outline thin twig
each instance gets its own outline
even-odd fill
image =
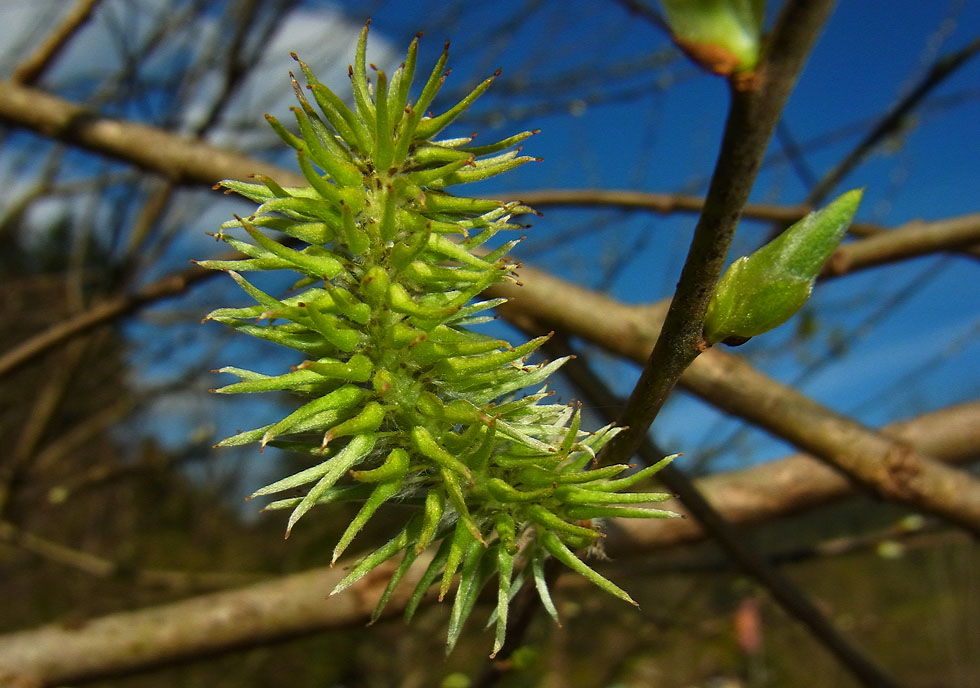
[[[0,542],[20,549],[45,560],[99,578],[128,578],[138,585],[168,589],[186,593],[225,588],[253,583],[268,577],[268,575],[233,572],[200,572],[166,569],[147,569],[133,570],[124,564],[60,544],[49,539],[20,529],[7,521],[0,521]]]
[[[0,376],[5,374],[56,346],[72,338],[115,319],[131,313],[145,305],[181,294],[191,285],[222,273],[192,267],[164,277],[133,294],[122,294],[97,304],[88,310],[53,326],[9,350],[0,357]]]
[[[61,24],[57,26],[26,60],[22,61],[15,69],[12,76],[13,80],[24,85],[30,85],[37,81],[61,53],[75,34],[88,22],[95,8],[101,0],[78,0],[65,16]]]
[[[886,138],[900,129],[908,115],[938,86],[980,52],[980,35],[962,49],[939,59],[917,85],[885,114],[849,154],[820,180],[807,196],[807,205],[817,205],[823,202],[838,184],[878,146]]]

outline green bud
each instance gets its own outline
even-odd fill
[[[799,310],[808,299],[814,282],[824,264],[839,244],[854,216],[862,198],[863,190],[857,189],[845,193],[821,211],[811,213],[785,231],[778,237],[749,256],[740,257],[730,266],[719,282],[706,314],[704,336],[711,345],[723,341],[734,345],[770,330],[786,321]]]
[[[752,71],[758,62],[761,42],[760,38],[765,8],[765,0],[661,0],[667,15],[667,21],[676,43],[693,59],[710,71],[727,76],[734,73]]]

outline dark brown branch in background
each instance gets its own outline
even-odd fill
[[[552,207],[582,207],[629,210],[642,210],[665,214],[680,212],[689,213],[700,213],[705,205],[702,197],[683,194],[661,193],[622,189],[594,189],[548,189],[502,193],[495,196],[501,200],[516,198],[537,209]],[[802,206],[797,207],[763,204],[748,204],[743,208],[742,217],[775,222],[795,222],[812,209]]]
[[[980,258],[980,238],[976,234],[978,223],[976,215],[967,215],[945,221],[926,222],[915,220],[892,229],[865,222],[854,222],[848,229],[848,234],[865,238],[886,234],[897,234],[889,239],[869,244],[875,249],[865,248],[869,253],[882,253],[883,257],[870,259],[867,264],[873,262],[882,263],[935,251],[963,251]],[[548,189],[497,194],[497,198],[506,199],[519,198],[525,203],[539,210],[550,207],[584,207],[656,212],[660,214],[683,213],[700,213],[704,206],[704,198],[689,195],[613,189]],[[813,210],[809,205],[789,206],[762,204],[748,204],[743,209],[741,218],[771,222],[785,226],[794,223]],[[831,272],[842,274],[849,271],[841,266]],[[847,252],[852,244],[845,244],[841,249]],[[907,229],[909,234],[898,232]]]
[[[660,335],[619,422],[628,428],[615,437],[600,453],[600,462],[618,463],[628,459],[635,451],[681,375],[705,347],[702,333],[704,317],[716,283],[720,276],[742,209],[746,204],[775,126],[802,67],[834,4],[831,0],[794,0],[784,6],[768,39],[758,70],[761,86],[756,90],[731,89],[732,101],[718,159],[702,212],[695,230],[690,249]]]
[[[815,639],[865,686],[899,686],[896,681],[837,630],[835,626],[789,578],[785,576],[743,538],[736,529],[705,497],[690,478],[675,464],[669,464],[659,471],[657,477],[672,492],[711,540],[715,542],[741,570],[759,583],[785,612],[806,627]],[[564,366],[563,371],[584,394],[607,423],[614,421],[622,404],[605,383],[591,369],[583,357],[579,355]],[[668,453],[655,445],[648,435],[643,435],[638,452],[645,465],[653,465]],[[562,341],[552,339],[550,353],[554,354],[554,348],[563,349],[556,353],[561,356],[573,353]]]
[[[24,85],[30,85],[37,81],[47,69],[51,66],[76,33],[89,21],[94,10],[101,0],[77,0],[76,4],[69,10],[61,24],[48,34],[47,38],[37,46],[36,50],[16,67],[12,76],[12,80]]]
[[[71,318],[55,325],[9,350],[0,357],[0,376],[58,345],[78,335],[135,311],[145,305],[182,294],[190,285],[223,273],[192,267],[160,279],[134,294],[123,294],[110,298]]]
[[[365,624],[392,568],[383,566],[341,595],[327,599],[328,593],[345,573],[339,568],[320,568],[240,589],[201,596],[175,603],[93,619],[78,628],[58,623],[0,636],[0,685],[28,685],[39,688],[131,674],[159,667],[329,630]],[[806,456],[798,455],[729,474],[718,474],[695,481],[699,490],[730,521],[744,524],[775,520],[854,494],[854,486],[835,471]],[[889,425],[880,432],[918,450],[948,461],[964,462],[980,456],[980,401]],[[606,549],[615,558],[633,557],[678,544],[702,540],[705,536],[694,519],[612,521]],[[402,608],[414,582],[405,580],[387,607],[393,614]],[[681,504],[666,503],[665,507],[684,512]]]
[[[637,0],[616,0],[620,5],[629,12],[641,18],[670,35],[670,30],[663,16],[655,9],[644,2]]]
[[[268,577],[268,575],[234,572],[207,572],[151,568],[132,570],[125,564],[69,547],[32,533],[23,531],[7,521],[0,521],[0,542],[23,550],[53,563],[99,578],[127,578],[137,585],[167,589],[185,594],[202,592],[249,584]],[[4,673],[0,668],[0,682]]]
[[[945,56],[937,61],[921,81],[884,116],[847,156],[822,178],[807,196],[807,204],[817,205],[823,202],[839,183],[873,151],[877,146],[889,136],[901,130],[907,117],[925,98],[932,91],[980,51],[980,35],[961,50]]]

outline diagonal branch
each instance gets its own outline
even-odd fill
[[[37,47],[34,52],[25,59],[16,67],[12,76],[13,80],[25,85],[35,83],[58,57],[73,37],[90,19],[93,12],[101,0],[77,0],[76,4],[72,7],[59,25]]]
[[[302,185],[306,182],[301,175],[195,139],[181,137],[155,127],[103,116],[84,106],[64,100],[43,91],[8,81],[0,83],[0,122],[29,129],[38,133],[136,166],[161,175],[177,184],[212,185],[224,178],[244,179],[253,174],[266,174],[287,185]]]
[[[756,580],[785,611],[808,629],[812,636],[864,685],[884,687],[898,685],[889,675],[837,629],[831,621],[794,582],[773,565],[738,532],[737,528],[722,515],[680,468],[674,463],[666,466],[658,472],[657,477],[694,518],[701,528],[742,571]],[[569,361],[563,370],[593,403],[608,422],[613,421],[620,402],[607,385],[590,368],[581,356]],[[657,447],[648,435],[642,438],[639,454],[646,465],[652,465],[668,453]],[[572,351],[559,340],[560,355],[568,355]]]
[[[104,301],[77,315],[53,326],[0,355],[0,376],[53,348],[91,329],[133,312],[148,304],[181,294],[191,285],[222,273],[193,267],[167,276],[145,287],[135,294],[121,294]]]
[[[661,333],[620,420],[627,428],[602,449],[600,460],[607,463],[618,463],[628,459],[636,450],[681,375],[705,348],[702,332],[705,313],[719,277],[742,210],[747,201],[775,126],[800,70],[834,4],[831,0],[788,2],[784,7],[768,40],[759,69],[761,84],[757,91],[732,89],[732,101],[721,148],[704,206]]]
[[[980,480],[968,473],[946,467],[930,457],[880,435],[762,374],[735,356],[714,348],[700,357],[684,373],[680,380],[683,386],[711,404],[750,421],[798,447],[811,452],[880,495],[938,515],[976,533],[980,533]],[[550,276],[529,273],[526,268],[520,272],[524,287],[504,284],[493,287],[494,296],[516,297],[500,309],[506,317],[530,316],[555,329],[590,339],[609,351],[639,362],[647,359],[663,317],[663,306],[628,306]]]

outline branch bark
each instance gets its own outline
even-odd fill
[[[322,568],[285,576],[277,580],[131,612],[111,614],[74,627],[58,623],[0,636],[0,685],[45,687],[131,674],[166,665],[365,623],[391,571],[381,567],[342,595],[326,599],[329,592],[345,573],[339,568]],[[731,474],[719,474],[695,482],[698,488],[723,516],[734,523],[745,524],[777,519],[854,494],[853,485],[833,470],[805,455],[797,455]],[[887,426],[882,433],[943,460],[962,462],[977,458],[980,453],[980,401]],[[612,521],[606,550],[615,557],[636,556],[674,545],[704,538],[694,519]],[[414,583],[408,581],[401,586],[387,608],[392,614],[401,610]]]
[[[200,140],[178,136],[155,127],[102,116],[84,106],[64,100],[40,90],[8,81],[0,83],[0,121],[29,129],[39,134],[132,164],[142,169],[161,175],[177,184],[212,185],[224,178],[244,179],[254,174],[266,174],[286,185],[305,185],[305,179],[297,173],[279,168],[238,153],[210,145]]]

